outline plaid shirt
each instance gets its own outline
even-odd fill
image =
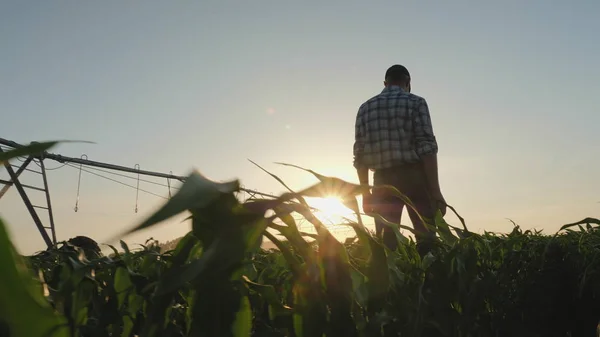
[[[396,86],[385,87],[380,94],[370,99],[361,105],[356,118],[354,151],[354,168],[368,168],[373,170],[388,168],[418,162],[421,156],[429,154],[437,154],[438,148],[432,127],[430,115],[427,103],[425,99],[416,95],[409,93]]]

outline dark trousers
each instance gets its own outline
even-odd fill
[[[379,214],[388,221],[396,224],[400,223],[405,205],[416,233],[417,247],[422,254],[430,249],[431,240],[436,234],[432,231],[428,230],[415,211],[400,198],[396,196],[391,191],[377,187],[383,185],[390,185],[396,188],[409,199],[426,222],[433,225],[433,220],[436,210],[435,205],[430,195],[424,170],[421,163],[416,163],[387,169],[375,170],[374,175],[373,204],[374,212]],[[393,231],[387,225],[375,217],[376,236],[382,237],[383,241],[389,249],[395,250],[397,246],[397,240]]]

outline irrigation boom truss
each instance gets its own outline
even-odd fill
[[[44,160],[49,159],[65,164],[70,163],[111,170],[132,173],[140,175],[176,180],[183,182],[186,178],[182,176],[150,171],[140,170],[138,165],[133,168],[85,159],[64,156],[47,152],[43,152],[42,154],[34,155],[28,157],[18,166],[5,161],[4,165],[10,177],[9,181],[0,179],[0,185],[4,185],[0,192],[0,199],[14,185],[17,190],[47,246],[52,247],[57,241],[53,215],[46,171],[44,164]],[[18,177],[25,171],[32,172],[41,175],[43,180],[43,188],[27,185],[20,182]],[[46,206],[33,205],[27,194],[26,189],[37,190],[45,193]],[[248,189],[241,188],[241,191],[249,194],[251,198],[260,197],[271,198],[275,198],[275,196]],[[6,139],[0,138],[0,145],[10,148],[15,149],[22,147],[24,145]],[[42,209],[48,211],[49,223],[48,227],[44,225],[35,209]],[[35,162],[40,169],[39,171],[26,168],[31,162]],[[2,146],[0,152],[3,152]],[[17,168],[16,172],[13,168]]]

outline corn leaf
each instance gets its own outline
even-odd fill
[[[194,171],[188,176],[178,192],[169,199],[166,204],[139,225],[125,232],[123,236],[140,230],[148,228],[183,212],[192,209],[203,209],[222,196],[227,195],[239,190],[240,186],[239,181],[236,180],[223,183],[220,183],[209,180],[197,171]]]
[[[2,268],[2,274],[0,278],[0,316],[7,324],[12,336],[45,337],[45,336],[68,337],[68,331],[65,319],[56,314],[43,296],[41,286],[30,274],[27,266],[12,245],[3,221],[0,218],[0,264]]]

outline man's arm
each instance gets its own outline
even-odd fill
[[[361,185],[369,185],[369,168],[365,164],[363,159],[364,157],[364,152],[365,132],[366,128],[362,117],[362,105],[357,114],[355,128],[354,158],[354,167],[356,168],[359,181]],[[363,212],[369,214],[373,212],[373,209],[371,203],[371,194],[368,190],[362,193],[362,204]]]
[[[368,168],[360,167],[358,168],[357,169],[357,174],[361,185],[368,185],[369,183],[369,181]]]
[[[439,182],[437,158],[438,146],[433,130],[430,114],[426,100],[424,98],[418,105],[414,115],[413,116],[413,123],[415,135],[415,140],[416,152],[422,160],[426,177],[428,183],[429,191],[435,199],[443,199]]]
[[[365,128],[362,119],[361,109],[359,108],[356,119],[355,126],[355,140],[353,149],[354,159],[353,165],[356,169],[360,184],[367,184],[367,186],[369,182],[368,175],[368,167],[365,166],[363,162],[364,142],[364,130]]]
[[[422,157],[423,164],[426,177],[427,181],[429,185],[429,191],[435,199],[443,199],[439,182],[437,156],[436,154],[429,154]]]

